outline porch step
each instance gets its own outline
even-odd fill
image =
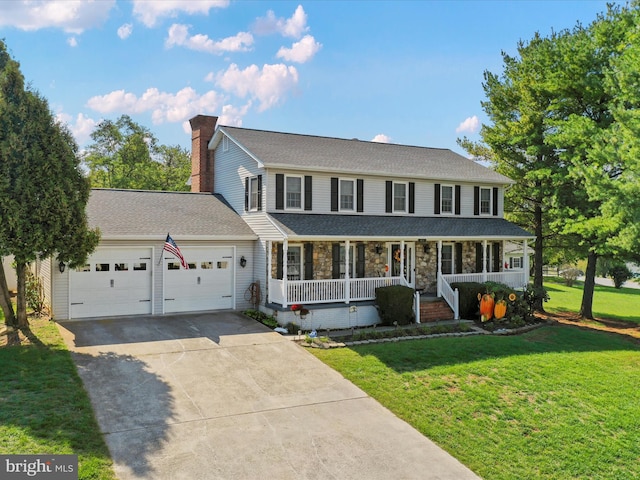
[[[427,301],[422,301],[420,305],[420,323],[432,322],[440,320],[454,320],[454,313],[444,299],[439,298],[437,299],[430,299]]]

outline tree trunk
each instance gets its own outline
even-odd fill
[[[587,268],[585,274],[585,281],[580,311],[579,313],[581,317],[588,319],[593,319],[593,314],[592,310],[595,285],[596,266],[597,260],[597,254],[594,252],[589,252],[587,263]]]
[[[17,327],[17,320],[14,312],[8,287],[5,274],[4,267],[2,263],[0,257],[0,305],[3,311],[5,320],[5,324],[8,326]]]
[[[28,326],[27,312],[26,295],[26,275],[27,267],[26,263],[20,261],[16,261],[17,285],[17,320],[18,328],[27,328]]]
[[[536,238],[534,248],[534,289],[543,288],[543,231],[542,208],[540,204],[536,204],[534,212],[534,222],[535,236]],[[540,312],[544,312],[543,299],[540,297],[535,299],[534,310]]]

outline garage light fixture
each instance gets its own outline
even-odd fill
[[[60,261],[58,266],[61,274],[64,273],[65,269],[66,266],[64,262]]]
[[[240,266],[243,268],[245,268],[247,263],[247,261],[245,257],[243,256],[241,256],[240,261]]]

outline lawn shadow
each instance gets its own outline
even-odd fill
[[[520,335],[485,335],[461,337],[454,337],[354,346],[349,348],[361,356],[374,356],[388,367],[399,373],[419,371],[435,367],[470,363],[478,361],[524,355],[622,350],[640,350],[639,346],[631,339],[611,333],[558,325],[547,325]]]

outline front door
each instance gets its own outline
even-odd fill
[[[388,263],[391,267],[389,273],[392,276],[399,276],[402,274],[411,288],[415,287],[415,242],[405,242],[404,247],[404,263],[401,269],[401,251],[400,253],[401,244],[397,243],[390,243],[387,250],[389,256]]]

